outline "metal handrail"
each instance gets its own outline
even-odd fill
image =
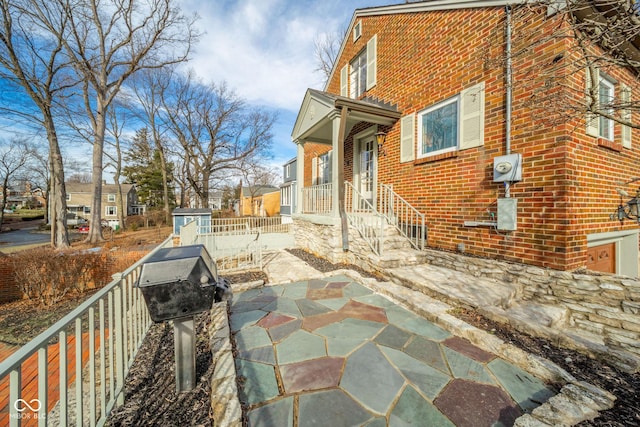
[[[369,200],[363,197],[361,193],[348,181],[345,181],[345,211],[350,224],[356,229],[375,254],[379,256],[382,254],[384,243],[384,223],[385,219],[384,215],[380,214]],[[367,215],[361,215],[359,214],[366,211]]]
[[[403,198],[393,191],[392,185],[379,184],[378,200],[379,210],[386,218],[389,223],[395,226],[396,230],[402,235],[407,238],[413,247],[420,250],[424,249],[426,238],[426,224],[425,215],[416,209]]]
[[[48,359],[48,351],[53,339],[58,338],[59,358],[59,393],[57,425],[68,425],[73,417],[77,425],[103,426],[111,410],[124,402],[124,382],[129,369],[151,323],[147,308],[138,289],[134,287],[143,263],[159,249],[173,246],[173,240],[172,235],[150,253],[120,274],[114,275],[115,279],[38,336],[20,348],[0,364],[0,381],[9,376],[9,425],[18,427],[23,419],[38,418],[38,426],[46,426],[49,422],[48,410],[55,402],[49,402],[48,381],[52,370],[56,368]],[[36,353],[38,358],[37,377],[38,384],[37,399],[23,394],[23,364]],[[68,340],[75,336],[75,407],[71,409],[68,398],[69,386],[67,359],[68,355]],[[83,339],[84,316],[87,315],[88,339]],[[85,348],[89,350],[88,370],[82,358]],[[68,330],[72,323],[75,327],[74,335],[68,337]],[[88,415],[83,411],[87,405],[89,409]],[[96,314],[99,325],[96,332]],[[84,401],[88,393],[88,402]]]

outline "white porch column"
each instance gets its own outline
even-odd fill
[[[332,216],[336,217],[340,217],[339,208],[339,186],[345,184],[340,182],[339,177],[342,175],[338,172],[343,168],[343,159],[338,154],[340,150],[339,146],[342,142],[340,139],[340,130],[341,118],[339,114],[336,114],[332,119],[332,142],[333,158],[331,166],[332,170]]]
[[[302,191],[304,184],[304,142],[296,140],[295,142],[297,146],[296,176],[296,196],[295,213],[299,214],[302,213]]]

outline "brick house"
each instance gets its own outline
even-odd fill
[[[250,216],[271,217],[279,215],[280,211],[280,188],[269,185],[258,185],[256,186],[243,186],[241,189],[238,212],[240,216]]]
[[[66,183],[66,190],[67,210],[72,220],[80,218],[88,220],[90,216],[91,203],[92,197],[92,184],[88,183]],[[101,219],[106,220],[112,227],[118,224],[117,184],[102,184],[102,210]],[[125,216],[144,214],[145,206],[138,204],[136,189],[134,185],[130,184],[121,184],[121,189],[123,197],[124,208],[126,212]]]
[[[297,145],[298,206],[293,217],[299,228],[320,227],[300,239],[301,245],[313,245],[312,236],[338,235],[348,222],[349,233],[357,229],[375,252],[381,252],[383,243],[373,241],[382,234],[373,229],[377,217],[394,226],[417,248],[431,248],[567,271],[582,267],[636,277],[638,273],[638,225],[632,221],[620,221],[611,217],[619,203],[615,183],[638,175],[640,148],[637,131],[608,119],[581,116],[554,121],[545,120],[545,105],[531,103],[534,94],[543,93],[530,76],[575,60],[570,39],[552,38],[514,57],[509,75],[503,66],[490,65],[488,57],[505,59],[507,21],[513,38],[523,34],[549,35],[558,24],[558,15],[544,6],[526,8],[526,19],[508,19],[513,2],[440,0],[355,10],[331,75],[323,91],[309,89],[304,96],[291,137]],[[626,68],[608,68],[594,77],[601,96],[636,96],[636,76]],[[585,69],[564,73],[558,97],[586,97],[594,81]],[[337,261],[356,250],[343,236],[343,248],[324,255]]]

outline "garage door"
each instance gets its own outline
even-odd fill
[[[609,273],[616,273],[615,268],[615,243],[608,243],[610,244],[601,245],[588,248],[587,253],[587,267],[589,270]]]

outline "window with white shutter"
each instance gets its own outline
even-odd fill
[[[484,82],[464,90],[460,93],[460,141],[459,146],[460,150],[467,149],[484,145]]]
[[[368,90],[376,85],[377,77],[377,35],[374,35],[367,43],[366,58],[367,62],[366,71],[366,89]]]
[[[622,125],[622,143],[623,147],[627,148],[631,148],[631,140],[632,128],[626,125]],[[620,93],[621,101],[623,105],[629,105],[631,98],[631,88],[621,83]],[[631,121],[631,110],[625,107],[622,111],[622,119],[626,121]]]
[[[400,123],[401,138],[400,157],[400,162],[409,162],[414,160],[415,144],[415,130],[414,126],[415,122],[415,114],[411,114],[401,118]]]

